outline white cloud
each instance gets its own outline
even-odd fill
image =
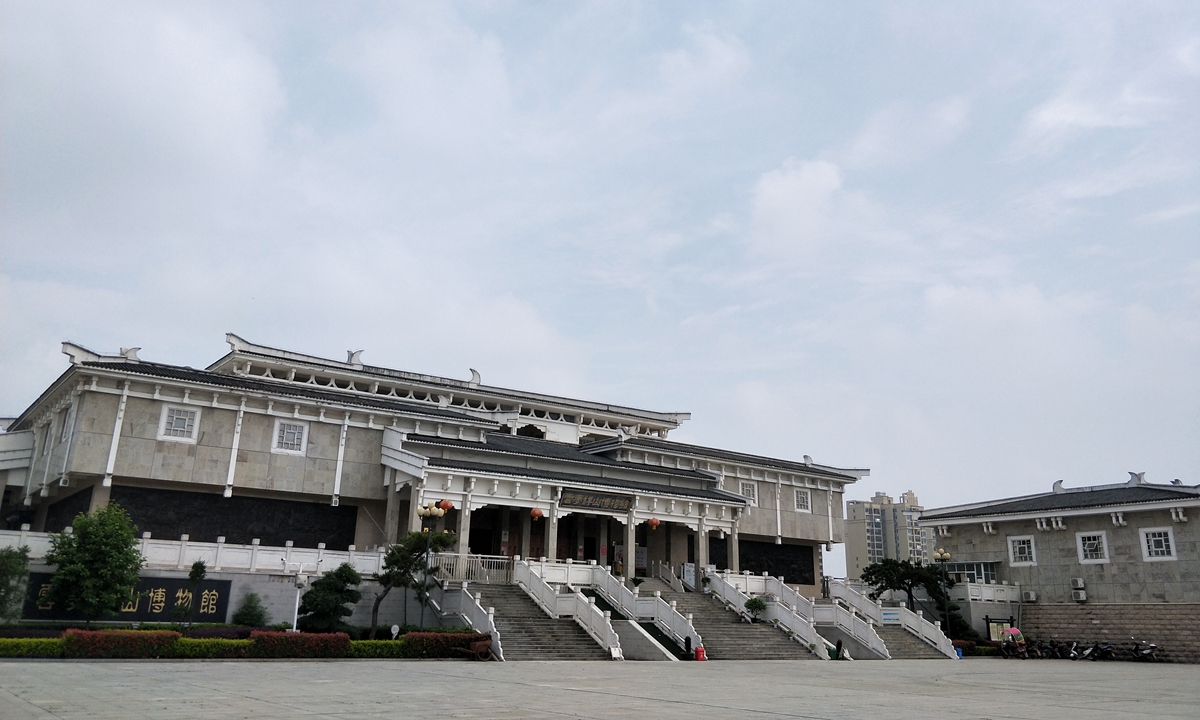
[[[840,167],[828,161],[787,159],[779,168],[766,172],[760,177],[753,190],[751,242],[760,250],[776,255],[801,259],[810,259],[825,246],[833,243],[885,238],[891,234],[887,228],[884,213],[863,194],[843,189],[844,174]]]
[[[852,166],[872,166],[887,165],[915,160],[951,142],[968,128],[971,103],[965,97],[955,96],[918,109],[904,104],[894,104],[874,114],[854,138],[845,154],[845,162]]]

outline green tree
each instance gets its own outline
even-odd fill
[[[244,597],[239,607],[232,616],[232,622],[236,625],[254,627],[265,627],[271,622],[266,609],[262,606],[260,597],[257,593],[249,592]]]
[[[314,581],[302,597],[299,612],[301,616],[298,620],[299,629],[308,632],[334,632],[347,630],[348,625],[341,619],[351,616],[354,610],[346,605],[357,603],[363,595],[356,587],[363,581],[361,575],[348,563],[344,563],[335,570],[324,573],[320,578]]]
[[[200,585],[206,577],[207,571],[206,563],[202,560],[196,560],[191,567],[188,578],[188,593],[189,601],[185,603],[178,603],[173,610],[177,621],[184,623],[185,632],[190,629],[191,621],[194,616],[196,602],[194,600]]]
[[[758,597],[750,597],[745,603],[745,609],[751,613],[754,620],[757,621],[760,613],[764,612],[768,608],[764,600]]]
[[[939,568],[905,560],[900,561],[888,558],[863,568],[860,577],[862,581],[873,588],[870,598],[876,599],[888,590],[904,592],[908,599],[908,607],[915,610],[914,591],[918,588],[924,588],[930,597],[939,601],[943,594],[942,587],[943,582],[952,587],[953,583]]]
[[[457,537],[453,533],[445,532],[439,533],[413,532],[406,535],[395,544],[390,546],[384,556],[381,572],[374,574],[373,578],[382,588],[375,598],[372,609],[370,638],[375,639],[377,631],[379,609],[383,601],[393,588],[405,589],[418,586],[424,567],[427,544],[430,552],[440,552],[452,547]],[[407,626],[407,598],[404,599],[404,622]],[[430,569],[430,575],[436,574],[437,568]]]
[[[16,621],[21,616],[28,577],[29,548],[25,545],[17,548],[7,547],[0,550],[0,622],[7,624]]]
[[[105,614],[116,614],[133,595],[144,560],[137,548],[137,529],[124,509],[113,502],[104,507],[75,517],[70,535],[64,531],[51,537],[51,551],[45,557],[46,564],[58,566],[51,580],[49,596],[52,602],[78,611],[89,623]]]

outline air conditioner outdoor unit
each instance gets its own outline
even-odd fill
[[[1036,602],[1037,598],[1037,593],[1033,591],[1022,591],[1022,602]]]
[[[1073,601],[1080,602],[1084,602],[1087,600],[1087,596],[1086,591],[1082,590],[1073,590],[1071,594]]]
[[[1085,583],[1083,578],[1071,578],[1071,588],[1076,590],[1080,590],[1085,588]]]

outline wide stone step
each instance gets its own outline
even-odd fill
[[[548,617],[520,587],[492,585],[485,588],[471,588],[481,594],[481,605],[494,609],[494,620],[501,637],[506,660],[608,660],[608,654],[572,619],[555,619]]]

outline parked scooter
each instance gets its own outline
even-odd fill
[[[1135,638],[1131,637],[1132,646],[1129,651],[1132,660],[1152,662],[1158,662],[1157,652],[1158,646],[1154,643],[1145,640],[1139,641]]]
[[[1111,642],[1107,642],[1102,645],[1098,643],[1094,646],[1094,651],[1088,658],[1093,661],[1110,660],[1116,660],[1116,649]]]
[[[1083,649],[1078,649],[1075,655],[1072,659],[1079,660],[1094,660],[1099,652],[1099,642],[1094,642],[1091,646]]]

